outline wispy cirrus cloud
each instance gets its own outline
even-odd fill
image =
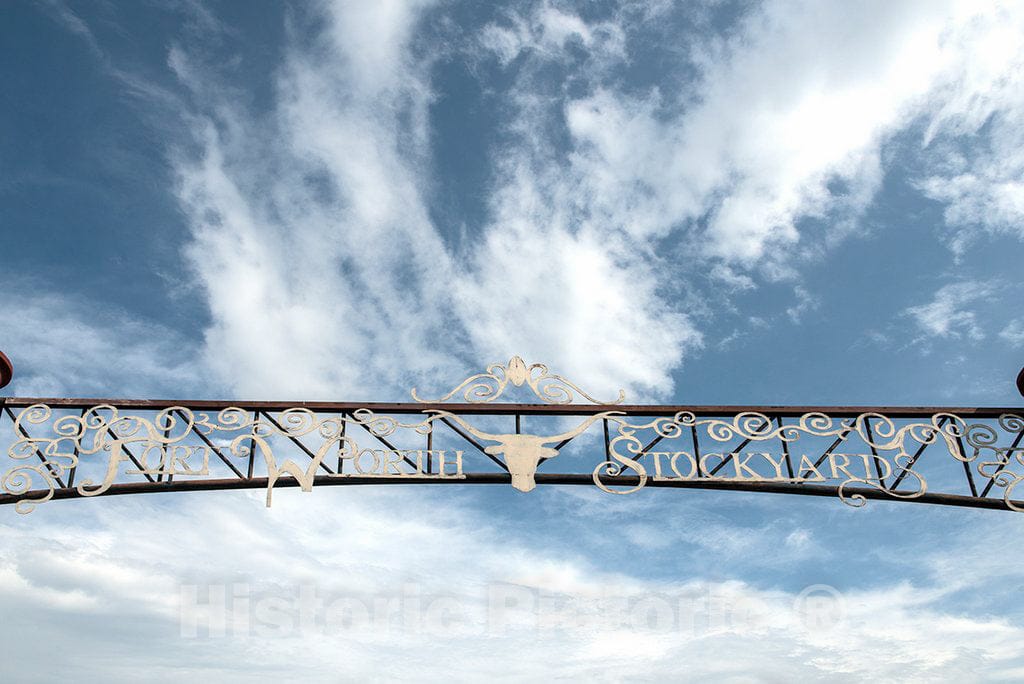
[[[641,97],[614,89],[612,78],[588,96],[567,101],[565,118],[576,145],[573,156],[574,180],[598,217],[639,237],[683,230],[696,238],[705,253],[744,265],[768,267],[768,274],[788,274],[788,257],[817,250],[816,242],[850,230],[850,224],[873,201],[885,172],[881,154],[892,138],[922,118],[930,122],[923,143],[936,146],[977,133],[989,116],[999,116],[991,134],[990,152],[978,157],[984,177],[958,176],[947,183],[937,176],[925,183],[926,192],[952,203],[947,216],[954,223],[965,223],[964,214],[999,207],[982,224],[1005,224],[1015,212],[1013,184],[1019,175],[1015,138],[1024,129],[1018,121],[1021,50],[1011,36],[1020,34],[1021,12],[1004,4],[940,2],[847,6],[793,2],[766,2],[741,19],[730,38],[692,38],[690,54],[701,73],[690,94],[653,89]],[[976,181],[988,189],[980,197],[965,185]],[[643,31],[627,29],[627,35],[638,42]]]
[[[999,337],[1013,347],[1018,348],[1024,346],[1024,319],[1016,318],[1010,321],[999,333]]]
[[[981,231],[1024,237],[1024,133],[1024,51],[1020,38],[1024,30],[1024,12],[1017,3],[996,3],[986,12],[974,16],[971,22],[943,37],[952,68],[948,70],[935,89],[937,106],[930,119],[925,142],[935,149],[936,163],[920,182],[920,187],[928,196],[945,204],[945,218],[952,234],[951,245],[958,254],[967,249]],[[967,140],[973,144],[955,144]]]
[[[175,156],[181,199],[195,239],[188,252],[208,294],[213,323],[206,334],[208,364],[244,394],[365,395],[371,387],[409,387],[409,378],[449,368],[464,350],[476,358],[525,354],[592,378],[598,388],[626,385],[641,392],[669,392],[671,371],[701,338],[684,314],[662,303],[661,285],[640,250],[601,230],[585,230],[543,186],[553,173],[527,152],[511,151],[499,165],[505,172],[491,204],[494,217],[477,244],[462,247],[466,258],[457,260],[428,214],[430,135],[428,121],[430,53],[415,52],[413,38],[424,7],[381,5],[370,8],[337,3],[326,6],[326,27],[313,42],[295,37],[277,77],[270,116],[258,117],[216,94],[216,73],[180,48],[172,52],[170,64],[188,88],[208,101],[195,121],[200,157]],[[577,24],[565,16],[549,15],[542,33],[555,49],[567,40]]]
[[[925,337],[966,337],[973,340],[983,340],[986,334],[978,322],[976,314],[969,306],[973,303],[991,296],[996,290],[993,284],[979,281],[962,281],[945,285],[936,292],[931,302],[907,308],[904,314],[912,318]]]
[[[848,8],[797,2],[764,2],[737,16],[727,31],[710,31],[707,18],[679,29],[671,4],[617,6],[602,14],[561,3],[539,2],[502,11],[461,46],[424,42],[424,26],[443,9],[431,3],[355,5],[335,1],[295,15],[266,111],[253,110],[251,93],[232,81],[229,65],[210,62],[186,40],[171,51],[170,64],[192,95],[176,102],[163,90],[135,88],[140,95],[159,93],[163,110],[190,102],[185,116],[194,136],[177,148],[178,197],[196,239],[188,251],[204,286],[213,320],[205,338],[209,366],[242,393],[289,393],[294,386],[318,396],[363,392],[370,386],[408,387],[399,367],[415,376],[464,365],[457,358],[532,353],[572,372],[631,387],[639,397],[666,394],[685,356],[702,345],[701,328],[714,310],[692,275],[708,273],[734,294],[755,289],[758,279],[799,279],[801,258],[816,258],[857,229],[858,218],[876,197],[894,138],[922,129],[918,188],[945,204],[953,249],[961,252],[981,230],[1017,235],[1020,136],[1021,12],[1014,4],[948,1]],[[436,60],[440,54],[495,60],[513,84],[499,93],[501,142],[490,150],[493,175],[486,200],[489,215],[454,249],[449,229],[431,218]],[[652,54],[673,68],[641,88],[622,75]],[[73,33],[93,35],[88,25],[58,2],[47,6]],[[188,3],[193,27],[219,26],[213,15]],[[566,285],[566,274],[598,274],[601,279]],[[657,41],[673,25],[673,46]]]
[[[514,142],[503,146],[498,178],[507,190],[491,198],[497,219],[484,233],[502,252],[529,251],[532,234],[503,227],[519,224],[565,227],[569,234],[595,236],[622,262],[658,273],[672,272],[674,285],[692,284],[701,270],[736,293],[757,287],[754,278],[800,280],[800,264],[819,258],[862,229],[857,223],[875,200],[902,135],[921,136],[923,163],[947,167],[942,152],[978,133],[985,112],[1006,115],[1011,124],[1018,108],[1012,86],[994,91],[993,82],[1012,84],[1019,76],[1014,43],[1002,39],[1022,19],[1018,10],[997,3],[929,2],[846,7],[796,2],[765,2],[741,17],[727,37],[682,32],[677,38],[688,46],[675,61],[699,74],[682,89],[672,81],[644,90],[622,85],[621,69],[641,58],[651,34],[670,7],[640,14],[625,6],[611,17],[588,22],[576,16],[564,49],[542,39],[551,4],[537,3],[484,28],[480,44],[518,79],[510,92],[508,132]],[[660,346],[669,362],[655,366],[671,372],[685,352],[702,344],[692,303],[663,281],[633,307],[642,324],[673,314],[677,317]],[[798,283],[798,303],[785,312],[796,321],[821,297]],[[522,284],[514,289],[509,311],[544,297]],[[1011,166],[1017,145],[994,146],[992,154]],[[1012,187],[982,178],[978,182],[1012,201]],[[953,223],[956,203],[951,195],[947,218]],[[502,339],[494,326],[483,329],[491,339]],[[560,66],[570,75],[551,81]],[[976,67],[976,53],[986,66]]]
[[[5,297],[0,302],[0,328],[3,332],[3,343],[15,367],[15,378],[8,391],[24,396],[141,396],[192,396],[223,391],[195,362],[199,346],[186,335],[155,320],[131,314],[115,304],[104,304],[86,298],[48,292],[38,281],[9,281],[4,284]]]
[[[317,396],[367,396],[372,388],[408,386],[407,377],[446,367],[463,344],[448,323],[446,284],[452,277],[452,263],[429,219],[423,197],[428,133],[424,123],[430,95],[424,65],[414,63],[407,47],[421,7],[392,3],[327,5],[326,28],[311,42],[294,35],[275,84],[273,109],[266,118],[254,115],[231,98],[218,96],[216,84],[222,75],[180,49],[172,52],[170,61],[178,76],[204,103],[197,116],[196,141],[203,151],[197,160],[181,153],[174,158],[180,181],[179,196],[195,239],[187,251],[206,291],[214,322],[206,334],[209,365],[242,393]]]
[[[482,48],[495,54],[504,66],[526,51],[537,53],[557,60],[562,58],[567,42],[576,41],[590,51],[596,47],[604,56],[612,58],[625,58],[623,29],[616,21],[586,22],[568,8],[564,10],[546,3],[538,6],[533,12],[524,15],[512,12],[507,15],[504,21],[489,23],[480,32],[479,43]]]
[[[89,26],[69,5],[61,0],[43,0],[37,4],[53,19],[60,24],[70,33],[75,35],[85,42],[95,55],[103,55],[97,40]]]

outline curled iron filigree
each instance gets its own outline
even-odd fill
[[[351,421],[364,427],[373,434],[379,437],[385,437],[389,436],[399,429],[411,429],[421,435],[429,434],[433,428],[433,421],[440,417],[435,414],[418,423],[403,423],[389,416],[384,416],[374,413],[371,409],[362,408],[353,411]]]
[[[683,414],[677,414],[673,417],[659,417],[645,423],[631,423],[624,417],[617,415],[610,415],[609,420],[618,424],[619,435],[632,435],[641,430],[653,429],[659,437],[672,439],[681,436],[683,427],[696,424],[680,417]],[[694,414],[687,414],[692,418]]]
[[[28,513],[38,504],[48,501],[53,497],[56,485],[61,477],[79,462],[73,445],[77,443],[79,429],[74,422],[58,419],[52,427],[57,436],[51,438],[22,436],[7,449],[8,458],[20,461],[35,457],[40,459],[39,463],[22,463],[7,470],[0,479],[0,487],[6,493],[18,496],[35,490],[44,490],[42,494],[32,498],[23,498],[17,502],[15,508],[18,513]],[[41,403],[24,408],[15,418],[15,429],[19,435],[25,435],[25,425],[39,425],[48,421],[52,416],[51,408]],[[72,445],[70,450],[61,449],[66,442]],[[38,480],[43,486],[35,489],[33,484]]]
[[[991,426],[981,423],[967,425],[963,433],[964,439],[973,450],[973,456],[964,460],[977,460],[982,452],[991,452],[995,460],[979,460],[976,467],[979,474],[991,480],[991,486],[1003,488],[1003,502],[1013,511],[1024,512],[1021,506],[1013,502],[1013,492],[1024,478],[1024,473],[1018,471],[1024,469],[1016,466],[1024,466],[1024,447],[1013,446],[1019,443],[1016,439],[1012,445],[1007,447],[998,447],[999,432]],[[1010,434],[1017,433],[1019,439],[1024,429],[1024,418],[1015,414],[1001,414],[998,420],[999,427]]]
[[[867,499],[864,495],[859,493],[847,494],[846,488],[851,485],[856,485],[870,487],[898,499],[912,499],[922,497],[927,491],[927,483],[924,477],[910,467],[913,457],[901,450],[901,452],[893,456],[893,463],[900,472],[910,476],[917,480],[919,487],[913,491],[899,491],[870,478],[850,477],[840,483],[837,490],[839,499],[844,503],[853,507],[863,507],[866,503]]]
[[[25,464],[9,469],[0,480],[0,485],[5,493],[17,496],[25,494],[31,491],[37,491],[40,487],[35,487],[34,483],[37,478],[41,481],[45,490],[43,494],[32,498],[22,498],[15,503],[15,511],[20,514],[26,514],[32,511],[38,504],[47,502],[53,497],[55,489],[53,476],[43,464],[35,465]]]
[[[412,389],[411,394],[415,401],[422,403],[439,403],[447,401],[460,392],[466,403],[485,403],[494,401],[502,395],[509,384],[518,387],[527,385],[539,399],[548,404],[572,404],[577,394],[596,405],[614,405],[625,401],[625,390],[619,390],[618,399],[610,402],[603,402],[596,399],[573,382],[560,375],[551,373],[545,364],[536,363],[527,367],[521,357],[514,355],[507,365],[491,364],[486,368],[486,372],[473,375],[467,378],[446,394],[438,399],[424,399],[420,397],[416,388]]]

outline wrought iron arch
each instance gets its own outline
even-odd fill
[[[431,400],[414,388],[410,403],[320,402],[253,402],[0,398],[0,435],[4,435],[8,462],[0,477],[0,501],[25,514],[52,500],[157,492],[264,489],[269,507],[276,488],[408,484],[462,485],[505,484],[527,493],[538,484],[594,486],[611,495],[636,494],[647,488],[700,489],[834,497],[853,507],[873,499],[1024,511],[1024,447],[1024,411],[1018,408],[938,407],[705,406],[627,405],[624,392],[602,400],[544,366],[513,357],[507,364],[493,364]],[[498,400],[510,391],[531,392],[532,403],[503,403]]]

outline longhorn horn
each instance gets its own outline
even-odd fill
[[[545,439],[542,443],[560,442],[578,436],[597,420],[623,414],[619,411],[607,411],[592,415],[583,421],[579,426],[566,432]],[[429,412],[439,416],[452,419],[477,438],[490,441],[501,441],[497,435],[481,431],[454,414],[441,410],[434,409]]]
[[[555,442],[559,442],[576,437],[584,431],[597,420],[616,415],[622,415],[621,411],[606,411],[591,416],[574,429],[546,439],[543,443]]]
[[[459,417],[447,411],[434,409],[429,412],[441,417],[452,419],[477,438],[489,441],[500,441],[497,436],[487,433],[481,431],[466,422]]]

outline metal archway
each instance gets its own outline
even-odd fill
[[[0,434],[7,442],[8,463],[0,479],[0,504],[12,504],[23,514],[50,500],[156,492],[247,489],[264,489],[269,507],[275,488],[407,484],[506,484],[526,493],[539,484],[594,486],[612,495],[634,494],[647,487],[738,491],[836,497],[853,507],[880,499],[1024,512],[1024,491],[1014,494],[1024,477],[1024,410],[1017,408],[625,405],[623,392],[612,402],[597,400],[570,380],[516,357],[470,377],[438,399],[424,400],[414,388],[411,403],[150,401],[129,400],[0,398]],[[498,403],[498,399],[511,387],[527,390],[544,403]]]

